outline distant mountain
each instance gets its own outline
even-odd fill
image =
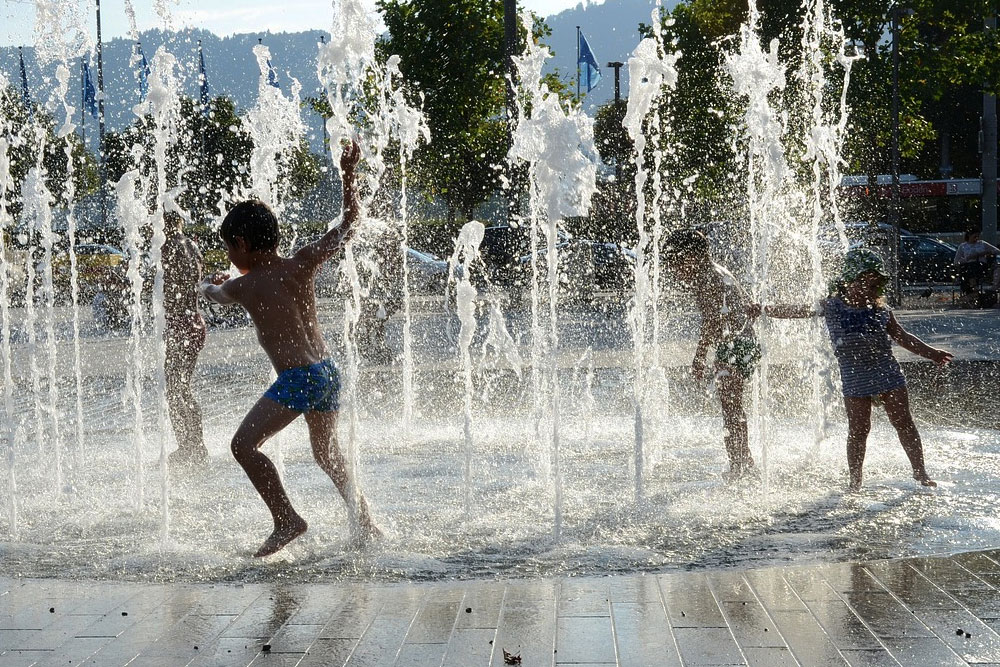
[[[154,30],[140,34],[143,51],[151,64],[155,51],[164,44],[177,59],[182,92],[191,97],[199,96],[197,40],[202,41],[210,92],[212,96],[224,95],[232,98],[241,113],[254,105],[257,96],[259,72],[252,50],[258,39],[270,49],[272,65],[278,73],[278,82],[285,94],[289,94],[292,76],[302,84],[302,98],[319,94],[320,86],[316,72],[317,45],[321,36],[330,37],[324,32],[239,34],[223,38],[205,30],[189,30],[173,33]],[[103,49],[106,121],[108,129],[119,130],[129,125],[135,118],[131,108],[139,102],[137,71],[130,64],[133,45],[131,41],[119,38],[106,42]],[[46,101],[51,91],[54,65],[42,71],[36,61],[34,49],[26,46],[24,54],[29,91],[33,99]],[[0,48],[0,72],[19,89],[20,79],[17,48],[12,47]],[[322,131],[319,116],[305,110],[303,114],[314,147],[318,150]],[[79,111],[81,106],[79,62],[73,65],[74,76],[70,86],[71,103],[77,108],[75,123],[80,123]],[[86,119],[88,140],[96,135],[97,122],[88,115]]]
[[[204,30],[187,30],[174,33],[152,30],[140,34],[143,50],[150,63],[157,49],[165,44],[178,61],[183,93],[192,97],[198,96],[198,75],[197,42],[202,41],[211,96],[225,95],[233,99],[241,113],[251,107],[256,100],[259,73],[252,49],[259,37],[270,49],[272,65],[278,72],[279,83],[287,95],[292,76],[302,84],[302,98],[320,93],[315,61],[319,37],[329,38],[325,32],[239,34],[223,38]],[[626,62],[639,40],[638,23],[650,23],[655,0],[607,0],[601,4],[580,5],[547,18],[552,31],[548,44],[555,54],[549,63],[549,71],[557,68],[565,80],[575,83],[576,26],[580,26],[602,67],[602,80],[588,97],[585,106],[592,114],[598,105],[614,98],[613,71],[605,66],[608,61]],[[134,121],[132,107],[139,102],[137,71],[130,65],[133,43],[129,40],[117,38],[106,43],[103,48],[106,120],[108,129],[120,130]],[[34,100],[47,101],[53,86],[54,65],[41,69],[36,60],[34,47],[24,47],[29,92]],[[15,87],[21,87],[17,47],[1,47],[0,52],[0,70]],[[314,149],[319,150],[322,132],[319,116],[304,110],[303,115],[309,129],[309,139]],[[77,109],[76,124],[81,106],[79,66],[77,61],[72,68],[74,75],[70,87],[71,102]],[[96,121],[87,115],[86,122],[88,142],[96,136]],[[622,97],[628,94],[627,64],[622,69]],[[672,8],[680,0],[664,0],[665,6]]]
[[[572,82],[575,89],[576,65],[576,26],[580,27],[601,67],[602,79],[585,100],[585,108],[592,113],[596,107],[614,98],[614,70],[605,66],[609,62],[616,61],[626,63],[621,69],[621,97],[628,97],[628,58],[640,40],[638,29],[639,23],[652,24],[651,15],[657,4],[654,0],[606,0],[602,3],[579,4],[575,7],[550,16],[546,20],[553,33],[547,42],[555,55],[549,62],[549,71],[557,68],[563,79]],[[664,0],[662,4],[668,10],[673,9],[680,0]]]

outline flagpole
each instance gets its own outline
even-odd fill
[[[86,87],[84,67],[84,60],[81,56],[80,61],[81,100],[81,122],[80,126],[81,130],[81,139],[84,152],[86,151],[86,137],[85,124],[86,102]]]
[[[102,228],[107,227],[106,175],[106,166],[104,140],[105,128],[104,93],[102,42],[101,27],[101,9],[100,0],[96,0],[96,15],[97,37],[96,47],[97,53],[98,79],[99,149],[99,176],[101,212],[101,222]]]
[[[199,126],[200,152],[200,181],[206,188],[205,198],[209,197],[207,183],[207,161],[205,145],[205,127],[207,120],[207,114],[208,98],[204,93],[206,89],[207,74],[204,69],[204,61],[202,40],[198,39],[199,67],[199,99],[200,113],[196,115],[200,118]],[[207,201],[201,201],[199,207],[198,220],[204,223],[207,215]]]
[[[580,85],[580,53],[581,55],[580,46],[580,26],[576,26],[576,37],[577,35],[576,44],[577,51],[576,58],[576,78],[577,82],[576,89],[576,100],[578,104],[581,98]]]

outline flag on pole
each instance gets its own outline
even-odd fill
[[[210,111],[209,92],[209,87],[202,48],[200,39],[199,41],[199,83],[201,111],[203,115],[208,115]]]
[[[89,67],[85,61],[81,61],[83,69],[84,102],[87,112],[88,110],[95,119],[98,117],[98,106],[97,106],[95,89]]]
[[[601,75],[597,60],[581,30],[579,34],[578,66],[582,66],[581,73],[586,84],[586,89],[588,93],[597,85],[601,78]]]
[[[25,64],[24,64],[22,47],[18,47],[20,66],[20,72],[22,88],[22,102],[25,108],[31,113],[33,112],[27,81]]]
[[[137,51],[140,61],[140,67],[138,75],[139,79],[139,87],[140,101],[144,101],[148,93],[149,87],[148,79],[150,74],[150,69],[148,63],[141,46],[141,43],[137,42],[136,45]]]

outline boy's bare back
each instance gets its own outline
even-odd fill
[[[317,318],[314,279],[319,266],[341,250],[352,234],[359,214],[359,207],[354,179],[354,170],[360,157],[360,150],[356,144],[344,151],[340,164],[343,176],[345,209],[341,225],[330,230],[319,240],[300,249],[291,257],[281,257],[275,248],[268,251],[252,250],[238,237],[233,244],[227,243],[230,259],[243,275],[231,279],[227,274],[217,274],[206,279],[207,284],[203,287],[206,297],[220,303],[238,303],[247,310],[256,328],[258,339],[277,372],[318,363],[328,356]]]

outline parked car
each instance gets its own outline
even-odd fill
[[[114,280],[113,274],[125,271],[128,261],[124,252],[112,246],[101,244],[79,244],[75,248],[78,282],[79,298],[83,301],[92,299],[102,288],[104,284]],[[57,299],[68,299],[70,295],[71,265],[69,251],[54,255],[52,262],[53,281]]]
[[[904,285],[926,283],[951,283],[956,280],[957,272],[954,266],[955,246],[938,240],[914,234],[905,228],[900,228],[899,245],[899,266],[900,280]],[[881,252],[887,261],[889,257],[893,227],[886,223],[853,222],[845,225],[846,234],[851,244],[871,247]]]
[[[583,239],[574,239],[561,242],[555,246],[560,261],[558,268],[564,282],[560,290],[582,298],[591,298],[594,291],[607,291],[624,292],[630,290],[634,282],[636,256],[632,250],[616,244]],[[531,253],[518,257],[519,272],[522,277],[518,284],[529,285]],[[547,247],[541,247],[537,255],[538,269],[544,282],[547,274]]]

